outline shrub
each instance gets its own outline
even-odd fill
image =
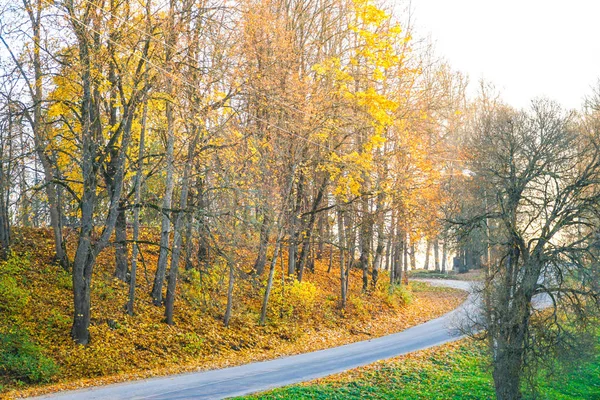
[[[305,281],[301,282],[294,280],[288,288],[288,294],[286,300],[289,309],[294,316],[300,318],[311,314],[315,306],[317,294],[317,288],[313,283]]]
[[[40,347],[33,343],[29,337],[23,330],[17,328],[13,328],[4,332],[0,332],[0,375],[13,380],[34,383],[48,382],[59,370],[53,360],[43,355]]]
[[[407,305],[411,303],[413,299],[412,292],[404,285],[398,285],[394,287],[392,294],[401,306],[402,305]]]
[[[403,306],[407,305],[411,303],[413,299],[412,292],[404,285],[395,285],[381,292],[381,296],[383,297],[383,300],[388,306],[393,308],[399,306]]]
[[[278,273],[276,273],[270,295],[268,308],[270,313],[278,313],[281,318],[292,319],[300,319],[309,316],[314,309],[316,302],[318,292],[316,287],[313,283],[305,281],[301,282],[297,281],[294,277],[286,277],[283,285],[281,279],[277,277]],[[267,285],[265,280],[264,286]],[[261,298],[264,294],[263,291]]]
[[[21,257],[12,255],[7,261],[0,263],[0,314],[9,317],[19,315],[29,300],[29,293],[23,288],[24,284],[24,277],[23,273],[25,268],[29,265],[29,261],[27,257]]]

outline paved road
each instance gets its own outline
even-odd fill
[[[473,306],[474,300],[472,294],[461,307],[441,317],[398,333],[378,338],[324,350],[262,362],[253,363],[231,368],[150,379],[49,395],[40,398],[89,400],[90,399],[171,399],[219,399],[243,395],[322,377],[372,363],[379,360],[386,359],[435,346],[463,337],[456,327]],[[469,290],[471,282],[448,280],[429,281],[434,284]]]

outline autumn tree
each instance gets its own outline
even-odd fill
[[[73,263],[74,320],[71,334],[76,343],[85,344],[89,343],[90,297],[92,274],[97,255],[108,245],[117,221],[125,171],[126,157],[131,141],[133,120],[138,106],[150,87],[144,78],[144,66],[149,47],[149,38],[127,37],[117,43],[114,37],[106,38],[107,42],[100,41],[97,32],[105,30],[102,5],[94,2],[76,3],[72,0],[59,4],[59,11],[64,13],[69,23],[74,42],[72,50],[69,54],[71,67],[68,71],[77,77],[78,85],[71,87],[76,91],[71,94],[73,101],[63,100],[55,111],[60,117],[56,124],[56,129],[63,129],[77,150],[80,160],[74,172],[81,182],[72,186],[71,191],[77,201],[80,215],[78,244]],[[106,80],[117,85],[120,116],[116,126],[109,125],[111,120],[103,112],[104,99],[109,103],[114,95],[101,89]],[[111,168],[111,188],[107,197],[108,207],[104,210],[100,209],[98,192],[102,171]],[[118,72],[104,62],[106,54],[121,60],[123,68],[117,77],[107,76]],[[133,54],[124,55],[123,50],[134,48]],[[102,221],[102,227],[99,233],[95,229],[98,221]]]

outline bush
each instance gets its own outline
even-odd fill
[[[412,292],[404,285],[394,285],[393,289],[389,295],[389,301],[396,304],[403,306],[410,304],[412,302],[413,298]]]
[[[277,273],[271,290],[268,309],[270,313],[278,313],[280,317],[288,319],[299,319],[304,318],[310,315],[314,309],[316,302],[318,290],[314,284],[306,281],[300,282],[293,277],[286,277],[284,286]],[[267,286],[265,281],[264,286]],[[263,291],[261,298],[264,294]]]
[[[26,305],[29,299],[29,293],[23,288],[24,284],[24,270],[29,264],[29,260],[25,257],[20,257],[12,255],[7,261],[0,263],[0,314],[9,317],[18,316]]]
[[[288,290],[287,301],[287,305],[292,315],[300,318],[311,314],[314,309],[317,295],[317,288],[313,283],[305,281],[301,282],[294,280]]]
[[[29,337],[24,331],[17,328],[14,328],[5,332],[0,332],[0,375],[16,381],[23,381],[31,383],[37,383],[48,382],[54,375],[58,373],[58,368],[53,360],[43,355],[40,347],[33,343]]]

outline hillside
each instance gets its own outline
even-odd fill
[[[177,298],[175,325],[169,326],[163,322],[163,308],[153,306],[149,294],[158,251],[150,245],[141,246],[145,265],[140,267],[135,316],[128,316],[124,309],[129,285],[112,277],[114,257],[111,249],[101,253],[93,276],[91,344],[85,347],[74,344],[69,335],[72,310],[72,286],[69,274],[51,262],[52,244],[50,232],[46,230],[22,229],[16,231],[14,237],[14,254],[7,263],[0,264],[0,279],[15,269],[14,279],[24,298],[17,315],[4,319],[2,340],[16,347],[14,336],[30,338],[31,352],[39,356],[29,369],[23,369],[20,376],[4,358],[2,385],[5,399],[61,389],[81,387],[163,374],[222,367],[325,348],[395,332],[438,316],[456,307],[466,296],[462,292],[415,283],[389,294],[384,283],[388,278],[384,272],[380,279],[380,285],[367,293],[361,293],[359,271],[351,271],[348,307],[343,312],[338,305],[339,277],[336,268],[327,274],[328,260],[316,260],[315,273],[307,273],[302,284],[277,274],[270,304],[268,324],[261,327],[258,322],[264,279],[256,279],[239,271],[234,294],[233,315],[229,328],[224,327],[222,321],[226,300],[226,286],[221,280],[224,275],[217,264],[207,271],[192,270],[183,272]],[[154,237],[146,232],[148,242]],[[74,243],[69,242],[70,253]]]

